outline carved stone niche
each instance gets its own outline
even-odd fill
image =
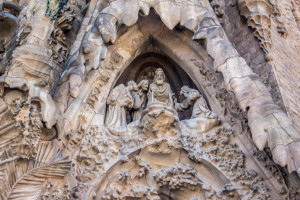
[[[172,92],[165,80],[163,69],[159,68],[154,73],[153,82],[149,85],[148,101],[140,119],[129,124],[118,127],[106,127],[108,132],[102,130],[99,134],[104,138],[111,133],[124,131],[120,134],[113,134],[113,140],[108,141],[110,148],[119,149],[119,153],[105,159],[101,156],[100,168],[105,170],[104,174],[99,174],[96,185],[93,190],[79,198],[92,198],[101,200],[112,199],[147,199],[151,200],[166,199],[182,200],[187,199],[241,199],[256,198],[269,199],[270,195],[264,182],[255,171],[245,167],[245,157],[242,151],[238,149],[231,139],[232,130],[219,123],[220,119],[208,108],[204,98],[199,92],[186,86],[181,88],[180,93],[184,95],[185,100],[181,102],[173,101],[169,98]],[[91,160],[84,171],[88,173],[77,180],[86,184],[91,183],[92,179],[88,171],[92,174],[97,172],[97,162]],[[192,118],[179,121],[177,112],[185,109],[193,104]],[[116,88],[121,92],[117,98],[125,96],[124,91],[130,90],[130,84],[126,87],[121,84],[113,89],[108,99],[115,95]],[[137,132],[133,133],[128,129],[119,127],[129,127],[136,126]],[[250,189],[256,185],[260,185],[260,190]],[[208,125],[206,129],[199,128],[204,124]],[[211,120],[218,122],[211,124]],[[108,112],[112,111],[109,107]]]
[[[108,48],[107,57],[98,71],[110,70],[111,74],[106,83],[95,86],[96,79],[102,77],[96,73],[88,77],[88,85],[80,90],[84,93],[90,86],[98,92],[86,95],[88,102],[95,102],[87,105],[81,102],[82,108],[77,112],[93,111],[87,112],[85,120],[87,125],[85,130],[78,131],[75,145],[79,145],[74,172],[76,180],[72,196],[76,199],[204,199],[281,199],[287,196],[287,187],[280,177],[254,158],[251,154],[255,147],[251,141],[244,135],[248,131],[245,125],[239,126],[244,119],[233,98],[216,77],[212,60],[208,53],[214,58],[216,66],[226,61],[220,54],[224,52],[217,44],[226,45],[226,41],[220,39],[214,40],[207,40],[208,47],[207,51],[186,38],[191,37],[191,33],[176,29],[170,31],[166,29],[157,31],[157,35],[147,32],[143,22],[128,28],[128,32],[118,35],[118,41]],[[153,90],[151,86],[159,68],[165,73],[166,89],[173,91],[180,106],[169,105],[169,95],[152,95],[157,99],[162,99],[162,104],[152,101],[146,104],[140,120],[131,120],[132,110],[138,88],[143,79],[148,79],[148,90]],[[178,118],[172,109],[179,108],[183,110],[201,98],[201,104],[205,111],[206,121],[197,120],[199,116],[190,111],[188,115]],[[113,127],[107,126],[107,114],[116,102],[123,108],[122,125]],[[185,84],[192,88],[197,88],[204,97],[191,98],[184,106],[185,101],[189,95],[181,96],[180,91]],[[200,130],[193,126],[194,122],[203,124],[209,120],[214,120],[215,124],[207,130]],[[202,31],[218,31],[216,24]],[[210,111],[209,102],[214,112],[217,112],[222,121]],[[241,68],[228,70],[230,76]],[[121,94],[125,101],[115,101]],[[77,108],[73,106],[78,98],[71,105],[69,109]],[[147,91],[147,98],[151,96],[152,92]],[[240,59],[235,57],[238,67]],[[146,34],[153,34],[147,40]],[[205,101],[205,93],[210,101]],[[141,89],[141,96],[146,92]],[[155,27],[150,20],[149,25]],[[199,33],[201,39],[204,33]],[[223,77],[228,77],[224,71]],[[94,111],[100,114],[92,115]],[[153,31],[157,29],[147,27]],[[145,35],[139,32],[146,31]],[[164,26],[158,22],[159,27]],[[231,58],[226,60],[231,63]],[[227,69],[227,63],[223,67]]]
[[[180,95],[180,90],[183,85],[189,86],[191,88],[196,88],[194,83],[186,73],[186,72],[181,69],[181,67],[157,47],[150,42],[149,45],[153,48],[151,52],[147,51],[141,53],[138,57],[134,59],[122,74],[115,85],[120,85],[118,84],[129,82],[127,81],[134,80],[138,84],[144,79],[148,80],[150,85],[153,81],[156,69],[162,68],[166,76],[166,82],[170,84],[171,88],[174,93],[174,97],[180,102],[184,100],[184,96]],[[192,114],[192,109],[190,108],[183,112],[179,112],[178,116],[180,120],[185,119],[189,119]],[[129,112],[127,115],[127,122],[129,123],[133,120]]]
[[[204,95],[205,93],[189,87],[197,87],[181,67],[157,49],[153,52],[148,52],[136,58],[126,69],[112,88],[106,100],[107,105],[106,117],[111,118],[111,112],[115,112],[114,106],[120,107],[119,112],[127,112],[127,123],[124,123],[124,115],[119,126],[110,126],[106,118],[106,125],[91,127],[80,146],[80,151],[77,158],[78,163],[76,172],[78,185],[75,195],[77,199],[149,199],[153,200],[160,199],[172,199],[176,200],[191,199],[271,199],[265,182],[254,169],[245,166],[245,155],[237,146],[231,136],[233,132],[225,122],[221,123],[220,118],[212,112]],[[140,95],[147,93],[147,98],[140,119],[133,121],[131,116],[136,99],[135,95]],[[179,111],[183,111],[189,107],[193,107],[186,115],[178,116]],[[147,81],[146,92],[142,91],[143,82],[146,78]],[[116,113],[115,118],[119,118],[120,113]],[[182,87],[185,83],[190,86]],[[163,88],[158,90],[159,85]]]

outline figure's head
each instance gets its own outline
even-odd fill
[[[165,79],[165,75],[162,69],[160,68],[158,68],[155,72],[154,81],[156,84],[161,85],[164,83]]]
[[[91,42],[87,40],[84,40],[82,46],[82,50],[84,54],[88,54],[92,52],[93,48],[93,46]]]
[[[138,88],[135,82],[133,81],[129,81],[127,85],[129,91],[137,91],[138,89]]]
[[[188,99],[193,101],[199,98],[200,98],[201,95],[199,91],[188,87],[189,86],[183,86],[181,89],[180,94],[183,95],[184,95],[184,97]]]
[[[147,91],[148,90],[149,82],[149,81],[145,79],[139,82],[141,83],[138,84],[138,88],[144,91]]]

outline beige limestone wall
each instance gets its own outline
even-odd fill
[[[291,9],[291,1],[278,1],[279,6],[282,16],[285,20],[285,26],[288,31],[288,35],[286,39],[285,39],[278,34],[276,28],[274,24],[272,24],[272,52],[274,56],[274,60],[272,63],[275,74],[280,90],[287,113],[297,127],[300,129],[300,32]]]

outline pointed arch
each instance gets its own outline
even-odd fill
[[[121,75],[134,59],[145,52],[153,51],[157,48],[179,65],[191,79],[202,93],[206,95],[207,99],[211,106],[211,109],[222,118],[225,126],[233,117],[233,115],[240,115],[240,113],[236,113],[229,111],[229,117],[225,117],[227,106],[225,109],[222,101],[227,100],[224,98],[231,98],[228,103],[233,103],[233,97],[222,97],[222,95],[229,95],[221,89],[223,87],[219,83],[223,81],[223,77],[221,73],[215,74],[214,70],[216,61],[212,59],[209,54],[212,49],[206,49],[191,40],[193,33],[186,29],[177,28],[172,31],[166,28],[156,15],[150,15],[147,17],[141,18],[138,23],[134,24],[121,34],[116,42],[108,48],[106,59],[101,63],[101,67],[97,70],[91,71],[87,76],[85,81],[80,88],[80,95],[72,101],[65,114],[65,120],[70,123],[70,127],[74,132],[80,126],[86,131],[89,126],[104,126],[105,115],[106,111],[106,100],[111,90]],[[243,138],[243,141],[236,141],[239,143],[247,143],[246,152],[250,143],[252,145],[249,139]],[[262,177],[264,174],[259,167],[257,169]],[[80,124],[81,120],[85,123]],[[155,44],[155,48],[151,45]],[[237,131],[241,131],[238,127]],[[277,191],[273,190],[277,195]]]
[[[207,99],[213,111],[220,115],[220,106],[218,106],[217,100],[212,98],[211,91],[206,91],[203,87],[205,76],[200,73],[200,68],[204,66],[208,70],[213,68],[213,61],[205,51],[202,46],[198,45],[190,40],[192,33],[187,30],[179,30],[171,31],[165,28],[161,21],[154,15],[152,15],[140,20],[139,23],[134,25],[128,29],[128,31],[121,35],[114,45],[109,46],[106,59],[98,70],[92,71],[88,74],[86,80],[81,87],[80,96],[71,103],[65,114],[65,118],[70,122],[73,130],[78,129],[78,118],[76,119],[80,114],[79,110],[83,108],[93,88],[98,87],[97,82],[102,78],[104,71],[109,71],[109,78],[106,83],[102,85],[97,99],[99,100],[94,107],[99,108],[96,112],[102,121],[97,123],[99,125],[103,124],[105,115],[105,103],[110,90],[112,89],[122,74],[134,59],[146,52],[157,52],[158,50],[162,52],[180,66],[182,70],[186,73],[196,86]],[[153,35],[144,31],[148,28],[144,26],[151,26],[157,33]],[[149,21],[148,17],[152,17],[151,25],[147,24],[143,20]],[[208,82],[204,84],[209,84]]]
[[[208,192],[215,191],[222,191],[225,185],[230,185],[232,181],[227,178],[225,174],[214,165],[208,161],[204,160],[198,163],[191,161],[180,163],[188,157],[188,153],[182,148],[178,149],[172,148],[171,153],[163,155],[149,153],[147,148],[152,145],[150,143],[142,148],[134,151],[128,154],[128,161],[126,162],[120,161],[112,162],[110,167],[105,175],[95,181],[92,187],[91,186],[85,195],[85,199],[91,199],[93,195],[97,200],[105,196],[104,194],[111,184],[117,180],[119,174],[126,170],[130,175],[134,182],[138,179],[139,184],[145,183],[148,187],[158,189],[158,194],[169,196],[172,194],[172,199],[177,200],[187,199],[190,194],[196,192],[190,189],[186,186],[178,190],[180,195],[176,196],[176,189],[172,190],[171,187],[158,187],[157,183],[155,183],[153,175],[159,171],[158,169],[168,169],[174,167],[174,164],[167,159],[160,159],[162,158],[166,158],[172,155],[172,159],[177,163],[183,164],[189,168],[195,170],[195,178],[199,180],[200,184],[196,186],[198,192],[197,197],[201,197],[205,200],[204,194],[208,188],[212,189]],[[140,167],[138,163],[134,158],[138,155],[142,162],[149,163],[150,169],[142,177],[134,176]],[[185,193],[188,197],[180,196]],[[236,190],[234,195],[239,196]],[[130,186],[133,188],[136,186],[132,185]]]

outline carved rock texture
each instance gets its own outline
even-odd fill
[[[174,165],[171,169],[163,169],[156,174],[155,179],[157,183],[158,183],[160,187],[169,187],[174,190],[178,190],[182,187],[186,187],[192,190],[195,190],[195,187],[203,183],[197,178],[197,173],[194,169],[184,165],[180,163],[175,163],[175,167]]]
[[[271,5],[268,13],[270,25],[267,30],[270,34],[270,38],[272,42],[271,48],[266,50],[269,52],[266,56],[266,60],[272,60],[269,64],[273,66],[273,72],[278,85],[287,114],[293,121],[295,125],[299,128],[299,115],[298,104],[299,98],[298,93],[300,92],[293,89],[297,87],[295,83],[298,82],[298,76],[294,76],[291,74],[298,74],[299,72],[297,65],[299,61],[299,36],[298,17],[299,1],[293,1],[284,2],[280,1],[240,1],[239,6],[243,5],[243,8],[240,7],[240,13],[247,13],[243,16],[247,17],[248,22],[251,21],[251,15],[256,16],[257,15],[261,18],[265,16],[264,12],[267,4]],[[260,29],[263,27],[258,24],[253,26],[249,22],[249,25],[256,29]],[[289,62],[284,62],[289,56]],[[266,38],[262,39],[266,41]],[[287,44],[293,44],[291,45],[285,45]],[[283,78],[285,77],[291,77],[289,78]]]
[[[195,4],[204,11],[196,13],[199,18],[205,14],[211,17],[198,20],[195,25],[198,29],[194,36],[193,40],[206,40],[206,47],[209,54],[215,59],[214,62],[215,69],[223,74],[225,83],[230,91],[234,92],[242,110],[248,110],[249,123],[252,130],[254,140],[259,149],[263,149],[267,144],[273,151],[273,155],[276,162],[282,166],[289,165],[290,172],[297,171],[299,167],[298,160],[298,153],[287,150],[287,145],[299,142],[299,132],[286,116],[286,120],[274,122],[267,118],[267,115],[278,113],[281,115],[285,115],[273,101],[269,93],[264,85],[259,80],[255,81],[256,76],[243,58],[242,59],[224,35],[224,32],[217,22],[213,15],[208,13],[210,9],[200,4]],[[274,6],[276,6],[276,2],[256,1],[242,1],[240,4],[243,16],[243,9],[248,11],[247,16],[252,20],[253,26],[258,24],[261,29],[257,30],[258,35],[265,40],[261,45],[267,50],[271,48],[269,39],[270,31],[267,27],[269,27],[271,23],[269,19]],[[149,4],[149,7],[153,6],[156,10],[164,23],[168,28],[173,29],[176,24],[184,25],[186,23],[179,20],[183,18],[186,19],[191,17],[189,13],[183,13],[179,16],[179,9],[172,18],[174,22],[169,20],[166,16],[161,14],[156,8],[158,5],[161,10],[162,2],[156,4]],[[121,8],[121,2],[109,6],[101,12],[107,17],[110,13],[109,26],[113,26],[118,21],[127,25],[126,19],[123,15],[117,14]],[[187,2],[179,5],[175,2],[168,1],[163,3],[172,7],[167,10],[178,9],[185,6]],[[116,39],[116,28],[107,28],[111,31],[111,39],[105,41],[114,43]],[[294,159],[291,164],[282,159],[283,155],[288,155]],[[278,145],[282,145],[286,147],[280,149],[284,152],[282,156],[278,154],[278,150],[273,149]],[[108,22],[102,19],[100,12],[99,19],[99,27],[105,26]],[[271,134],[269,128],[264,126],[264,122],[271,124],[276,127]],[[263,131],[255,128],[257,124],[250,124],[255,120],[263,127]],[[274,142],[275,138],[281,138],[286,136],[286,139],[278,139],[285,144]],[[137,7],[133,10],[138,14],[139,8]],[[266,111],[261,107],[267,107],[271,108]],[[195,32],[193,28],[186,27]],[[269,135],[275,135],[271,138]],[[131,20],[128,24],[132,24]],[[222,53],[222,56],[218,56]]]
[[[259,40],[262,48],[268,53],[269,53],[272,47],[271,36],[271,19],[273,15],[278,26],[277,27],[279,33],[285,37],[286,37],[287,31],[281,18],[281,14],[277,6],[277,1],[261,0],[254,1],[250,0],[238,0],[239,8],[242,16],[246,17],[248,25],[254,29],[255,29],[255,35]],[[266,59],[271,59],[270,57]]]
[[[0,199],[39,199],[43,200],[70,199],[124,200],[129,199],[153,200],[164,199],[184,200],[211,199],[229,200],[242,199],[300,199],[300,189],[300,125],[298,95],[299,88],[298,71],[294,67],[299,59],[299,0],[288,1],[264,0],[108,0],[70,0],[60,11],[56,20],[45,14],[47,7],[59,10],[56,6],[57,1],[40,0],[0,1]],[[258,39],[255,44],[250,42],[243,48],[238,47],[243,39],[244,29],[239,29],[236,21],[252,28],[246,33]],[[246,18],[246,22],[229,14],[230,8]],[[242,54],[244,50],[261,57],[250,60],[246,54]],[[143,96],[143,105],[136,106],[137,100],[135,95]],[[133,118],[133,109],[140,109],[140,117]],[[264,65],[261,60],[264,55],[269,62]],[[265,78],[262,71],[271,69]],[[145,79],[147,84],[144,89],[141,84]],[[265,52],[257,48],[258,43]]]
[[[295,17],[295,20],[297,24],[299,29],[300,29],[300,17],[299,4],[298,6],[299,2],[297,4],[295,1],[291,1],[292,5],[291,9],[292,9],[294,17]]]
[[[1,170],[3,170],[1,187],[3,192],[1,195],[1,198],[6,199],[30,199],[39,197],[41,191],[46,183],[47,179],[54,178],[63,178],[65,174],[69,171],[70,167],[70,161],[67,160],[67,158],[63,158],[61,154],[62,151],[56,149],[52,147],[51,143],[41,143],[36,147],[34,147],[38,152],[35,159],[29,160],[18,160],[16,157],[11,163],[9,156],[12,153],[8,152],[3,152],[1,156],[2,156]]]

